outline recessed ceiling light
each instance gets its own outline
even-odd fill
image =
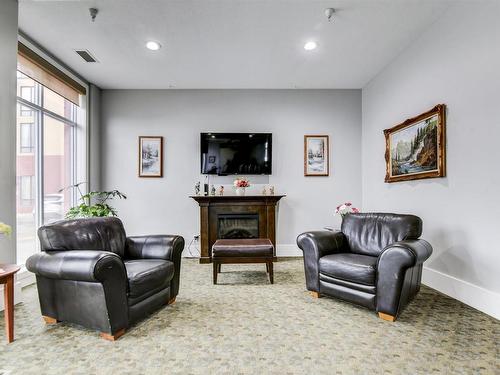
[[[147,48],[154,51],[159,50],[161,47],[160,43],[159,43],[155,41],[148,41],[146,44],[146,48]]]
[[[316,49],[318,45],[317,44],[315,41],[310,41],[306,43],[305,42],[304,48],[305,50],[310,51]]]

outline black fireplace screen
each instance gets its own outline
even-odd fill
[[[221,239],[250,238],[259,238],[259,218],[258,214],[225,214],[221,215],[218,215],[218,238]]]

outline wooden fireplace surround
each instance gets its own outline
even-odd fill
[[[217,238],[218,215],[237,214],[257,214],[259,218],[259,238],[269,238],[274,246],[275,251],[274,256],[276,256],[276,210],[278,201],[286,195],[250,195],[240,196],[232,195],[222,196],[218,196],[189,196],[200,205],[200,263],[211,263],[211,249]]]

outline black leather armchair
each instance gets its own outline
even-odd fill
[[[401,311],[419,291],[421,280],[423,262],[432,255],[432,246],[427,242],[419,238],[422,232],[422,221],[418,216],[381,213],[361,213],[345,215],[340,232],[324,231],[305,232],[297,237],[297,244],[304,252],[304,263],[307,289],[317,298],[322,294],[333,296],[376,310],[381,318],[391,321],[395,320]]]
[[[185,240],[180,236],[164,235],[126,237],[122,222],[117,218],[107,217],[61,221],[41,227],[38,231],[42,252],[31,256],[27,261],[26,266],[28,270],[36,274],[37,284],[42,315],[47,323],[66,321],[100,331],[104,338],[115,340],[133,323],[163,305],[173,303],[178,293],[181,258]]]

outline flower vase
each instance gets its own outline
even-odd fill
[[[236,195],[240,196],[244,196],[246,191],[246,188],[244,187],[237,187],[236,190]]]

